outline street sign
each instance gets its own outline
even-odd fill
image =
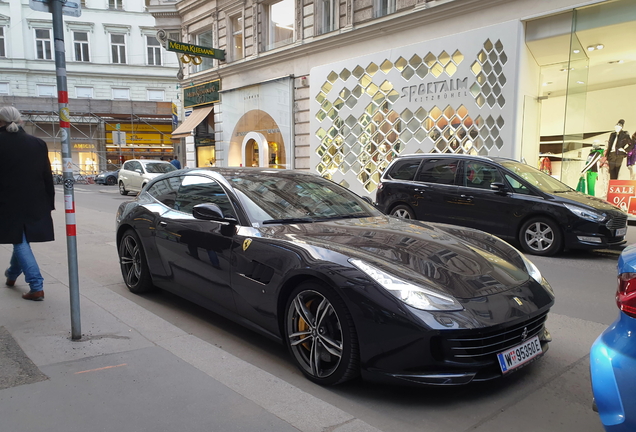
[[[221,60],[225,60],[225,50],[218,49],[189,44],[181,42],[168,39],[165,44],[165,49],[169,51],[178,52],[193,56],[200,56],[213,58]]]
[[[81,4],[78,2],[62,0],[29,0],[29,5],[32,10],[45,12],[52,13],[49,1],[61,1],[62,5],[62,14],[65,15],[75,17],[81,17]]]
[[[112,134],[112,138],[113,144],[121,146],[126,144],[126,132],[122,131],[113,131]]]

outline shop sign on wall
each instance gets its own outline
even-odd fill
[[[74,149],[81,150],[87,150],[87,149],[91,150],[95,149],[95,145],[94,144],[82,143],[74,143],[73,146]]]
[[[225,60],[225,50],[218,49],[199,46],[176,41],[168,39],[165,47],[167,51],[178,52],[193,56],[200,56],[213,58],[221,60]]]
[[[636,180],[610,180],[607,198],[607,201],[615,205],[632,215],[636,215]]]
[[[207,104],[219,102],[220,80],[215,80],[202,84],[183,88],[183,92],[184,96],[183,103],[184,108],[206,105]]]

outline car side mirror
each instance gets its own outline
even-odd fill
[[[364,197],[360,197],[369,204],[373,206],[374,206],[374,204],[372,200],[367,196],[362,196]]]
[[[195,219],[215,221],[219,222],[236,223],[236,219],[229,217],[225,217],[221,209],[218,205],[211,203],[205,203],[193,206],[193,215]]]
[[[135,169],[135,173],[136,172],[140,174],[142,174],[142,173],[141,169]]]
[[[498,182],[494,182],[490,184],[491,191],[492,190],[499,193],[506,194],[510,191],[508,190],[507,186],[504,183]]]

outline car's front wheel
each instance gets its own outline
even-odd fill
[[[558,225],[550,219],[543,217],[535,217],[523,224],[519,233],[519,238],[522,248],[527,252],[531,254],[543,256],[551,256],[557,253],[561,250],[563,242],[562,234]]]
[[[119,183],[119,190],[120,194],[125,196],[128,195],[128,191],[126,190],[123,182],[121,180]]]
[[[138,294],[148,292],[154,290],[155,288],[152,282],[143,247],[137,234],[131,228],[125,232],[120,241],[118,249],[121,271],[126,285],[131,292]]]
[[[109,176],[111,177],[107,177],[106,182],[107,185],[115,185],[117,183],[117,179],[115,177]]]
[[[306,282],[297,287],[292,293],[287,302],[285,312],[285,341],[297,365],[306,377],[316,383],[323,385],[335,385],[356,377],[359,373],[359,355],[358,342],[353,320],[342,299],[332,290],[322,284],[315,282]]]
[[[398,205],[392,209],[390,215],[406,219],[415,219],[415,215],[413,211],[409,206],[405,205]]]

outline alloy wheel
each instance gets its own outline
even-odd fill
[[[329,377],[336,371],[342,359],[343,353],[343,334],[340,320],[333,306],[325,296],[315,290],[306,290],[298,293],[289,306],[290,309],[287,314],[287,333],[291,350],[297,361],[307,374],[320,379]]]
[[[136,240],[131,236],[127,236],[122,240],[122,244],[120,247],[120,262],[123,272],[125,281],[128,287],[135,287],[140,281],[142,274],[142,261],[140,248]]]
[[[551,247],[555,240],[555,234],[552,228],[548,225],[542,222],[537,221],[528,226],[524,234],[525,241],[529,248],[537,252],[545,252]]]
[[[393,213],[394,216],[406,219],[411,219],[409,212],[405,209],[402,208],[395,210]]]

